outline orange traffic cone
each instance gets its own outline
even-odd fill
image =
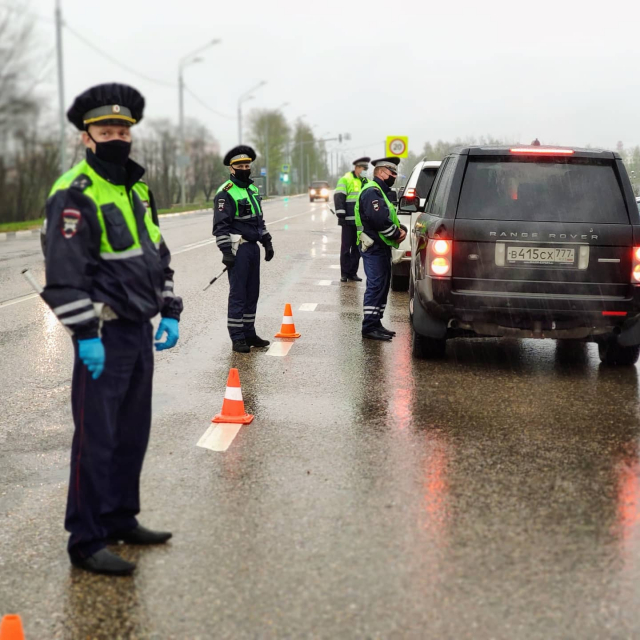
[[[5,615],[0,623],[0,640],[23,640],[25,638],[21,619],[19,615]]]
[[[222,410],[221,413],[215,416],[212,420],[213,423],[222,423],[249,424],[254,420],[254,415],[246,414],[243,399],[238,370],[234,368],[230,369]]]
[[[284,314],[280,332],[275,335],[275,337],[280,338],[298,338],[302,335],[296,332],[291,306],[288,302],[285,306]]]

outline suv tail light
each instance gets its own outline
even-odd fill
[[[410,188],[406,189],[403,195],[403,197],[409,200],[417,197],[417,193],[415,188]]]
[[[428,242],[427,252],[428,268],[428,275],[442,278],[445,277],[451,277],[452,253],[452,241],[440,239],[430,239]]]
[[[640,247],[634,247],[633,252],[631,282],[635,284],[640,284]]]

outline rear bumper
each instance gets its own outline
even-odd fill
[[[640,287],[630,287],[628,297],[545,294],[518,294],[497,292],[453,290],[451,280],[426,277],[416,283],[413,305],[414,317],[422,317],[414,312],[417,307],[427,315],[432,323],[436,323],[439,334],[445,326],[447,337],[466,335],[594,339],[601,335],[614,333],[619,335],[619,342],[625,346],[640,344]],[[423,333],[415,321],[414,326],[419,333],[433,337],[433,327],[422,327],[432,333]],[[603,315],[603,312],[617,313],[621,315]]]

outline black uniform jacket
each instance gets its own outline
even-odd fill
[[[247,197],[238,202],[238,213],[236,217],[236,204],[229,192],[223,189],[214,197],[214,215],[213,234],[216,238],[217,247],[224,253],[232,253],[231,234],[240,235],[248,242],[260,242],[267,247],[273,241],[267,229],[264,220],[259,196],[247,190]],[[234,184],[243,189],[247,189],[253,182],[244,182],[231,175],[230,179]],[[259,211],[259,215],[253,216],[249,199],[252,199],[255,211]]]
[[[99,318],[92,303],[103,303],[109,306],[119,318],[135,322],[144,322],[160,313],[163,317],[179,319],[183,306],[182,299],[173,292],[173,271],[170,267],[171,254],[163,239],[157,247],[151,240],[144,221],[146,206],[132,188],[143,177],[144,169],[130,159],[125,167],[101,161],[88,149],[87,161],[101,179],[126,189],[134,209],[141,247],[138,255],[124,259],[116,254],[101,255],[101,230],[94,201],[83,193],[90,183],[89,176],[80,175],[69,188],[58,191],[49,198],[46,206],[47,226],[46,249],[46,285],[43,297],[63,324],[71,329],[78,339],[97,337],[99,329]],[[109,215],[109,203],[101,203],[110,243],[121,235],[131,237],[121,213]],[[154,222],[158,225],[158,216],[152,194],[150,205]]]

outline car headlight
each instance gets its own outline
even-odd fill
[[[316,190],[315,189],[311,189],[310,191],[310,195],[314,195],[316,194]]]
[[[329,192],[328,193],[328,189],[324,188],[321,191],[321,195],[323,196],[327,196]]]

